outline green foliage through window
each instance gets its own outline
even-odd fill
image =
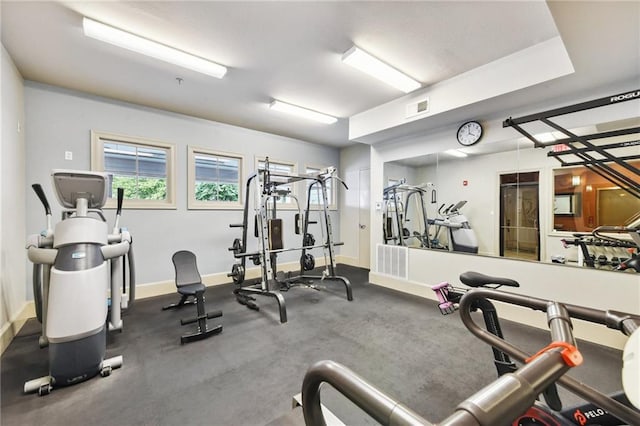
[[[239,199],[238,185],[228,184],[224,184],[209,182],[196,182],[195,196],[196,200],[201,201],[238,201]]]
[[[124,198],[127,199],[154,200],[165,200],[167,192],[166,179],[160,178],[149,178],[130,176],[113,176],[112,189],[112,197],[115,198],[119,187],[124,188]]]

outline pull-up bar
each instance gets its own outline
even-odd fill
[[[640,127],[634,127],[579,136],[548,119],[551,118],[586,110],[640,99],[640,90],[635,90],[593,100],[525,116],[517,118],[509,118],[503,121],[503,127],[512,127],[532,142],[537,149],[557,145],[563,145],[566,150],[547,153],[548,157],[555,157],[563,167],[580,165],[585,167],[628,192],[635,197],[640,198],[640,170],[629,162],[640,158],[640,154],[633,154],[621,156],[613,155],[609,150],[632,147],[640,145],[640,140],[635,140],[597,145],[593,140],[636,134],[640,134]],[[552,142],[541,142],[533,135],[523,129],[521,125],[539,121],[567,136]],[[562,157],[573,154],[579,161],[567,161]],[[618,170],[608,164],[613,162],[618,165],[623,171]],[[595,158],[591,153],[597,154]]]

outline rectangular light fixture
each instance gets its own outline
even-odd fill
[[[116,28],[106,25],[88,18],[84,17],[83,22],[84,35],[105,42],[188,69],[218,78],[222,78],[227,71],[226,67],[176,49],[144,38]]]
[[[444,153],[454,157],[463,158],[467,157],[468,155],[465,153],[459,150],[453,149],[449,150],[444,151]]]
[[[336,122],[337,118],[332,116],[283,102],[278,100],[274,100],[269,106],[270,108],[274,110],[291,114],[300,117],[308,119],[327,124],[332,124]]]
[[[342,61],[347,64],[378,79],[383,82],[396,88],[406,93],[412,92],[422,86],[415,80],[369,54],[356,46],[354,46],[342,55]]]

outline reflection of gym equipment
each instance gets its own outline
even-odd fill
[[[163,307],[163,310],[179,308],[185,305],[196,305],[197,317],[181,320],[182,325],[192,324],[197,322],[198,328],[196,332],[181,337],[181,344],[187,343],[203,339],[222,332],[222,325],[218,325],[212,328],[208,328],[207,320],[222,316],[222,311],[205,312],[205,306],[204,293],[206,288],[203,283],[197,267],[196,255],[190,251],[182,250],[177,252],[172,256],[172,260],[175,270],[175,282],[177,290],[181,297],[180,302]]]
[[[412,240],[417,241],[417,247],[429,247],[429,226],[424,195],[428,192],[423,186],[433,186],[429,184],[417,186],[407,184],[404,178],[398,183],[383,189],[383,233],[384,243],[404,246],[413,245]],[[435,189],[431,189],[431,201],[435,204]],[[415,212],[415,221],[410,218],[410,212]],[[409,222],[414,222],[415,226],[410,226]]]
[[[637,223],[630,226],[602,226],[597,228],[591,233],[573,233],[574,239],[561,239],[562,244],[566,248],[573,246],[578,246],[578,265],[594,268],[607,268],[619,271],[631,271],[640,272],[640,228]],[[628,235],[630,238],[615,237],[614,234]],[[610,260],[606,254],[611,254]]]
[[[459,210],[466,204],[465,200],[450,205],[444,210],[445,203],[437,210],[440,217],[432,219],[428,218],[427,205],[425,201],[426,187],[432,187],[432,183],[418,186],[410,185],[403,179],[398,183],[383,189],[383,235],[384,243],[405,246],[414,245],[411,240],[417,240],[417,247],[440,249],[459,252],[478,253],[478,243],[475,233],[471,228],[467,219]],[[436,190],[432,188],[430,193],[431,203],[436,203]],[[415,212],[416,218],[414,222],[409,218],[411,212]],[[446,245],[442,240],[442,233],[446,234]],[[409,222],[416,223],[413,227]]]
[[[473,253],[478,253],[478,242],[474,231],[470,226],[466,216],[459,211],[468,202],[463,200],[455,204],[451,204],[443,211],[445,204],[442,204],[438,210],[439,218],[427,220],[429,224],[435,226],[434,236],[430,240],[432,248],[439,248],[451,251]],[[443,231],[447,234],[447,244],[443,246],[440,236]]]
[[[602,410],[631,425],[640,424],[640,412],[564,374],[572,367],[582,364],[582,356],[576,347],[572,332],[571,317],[577,318],[619,330],[630,337],[624,351],[623,382],[627,396],[636,407],[640,407],[639,374],[640,317],[613,311],[603,311],[483,288],[476,288],[466,293],[460,300],[460,316],[464,324],[475,336],[524,364],[519,370],[500,376],[497,380],[459,404],[454,413],[439,424],[444,425],[490,425],[507,424],[522,425],[550,425],[587,424],[586,413],[575,411],[569,420],[536,401],[538,396],[551,384],[557,382],[587,401],[595,403]],[[381,424],[387,425],[396,424],[427,425],[432,424],[413,411],[385,394],[345,367],[332,361],[321,361],[310,367],[304,378],[302,389],[303,412],[306,425],[326,425],[320,399],[320,388],[323,383],[329,384]],[[478,299],[490,299],[545,312],[552,337],[552,343],[532,356],[477,325],[471,316],[471,312]]]
[[[242,239],[235,239],[230,250],[239,261],[233,265],[230,275],[236,285],[234,292],[239,303],[246,305],[249,309],[260,310],[255,303],[254,295],[268,296],[276,299],[279,307],[280,320],[283,324],[287,320],[285,301],[281,292],[300,284],[315,288],[309,285],[308,280],[343,281],[349,302],[353,299],[351,285],[348,279],[335,274],[335,247],[342,244],[333,241],[327,189],[327,181],[334,179],[340,182],[347,188],[346,184],[335,175],[335,168],[329,168],[313,174],[291,175],[271,171],[267,157],[264,167],[249,177],[246,184],[246,193],[242,223],[229,225],[233,228],[243,228]],[[284,248],[282,219],[277,217],[277,200],[281,197],[290,197],[298,206],[298,212],[295,216],[295,233],[302,236],[302,247]],[[300,264],[300,274],[282,279],[278,277],[277,264],[277,254],[290,251],[301,251]],[[298,201],[286,187],[295,182],[308,182],[306,209],[302,217]],[[247,252],[247,243],[249,232],[249,213],[252,188],[254,188],[254,235],[258,240],[258,250],[254,252]],[[261,265],[261,277],[259,283],[243,286],[245,277],[247,259],[251,259],[254,265]],[[321,276],[311,275],[305,272],[315,268],[315,259],[309,251],[321,247],[325,257],[325,268]],[[320,197],[322,209],[319,222],[310,220],[311,202],[313,191]],[[320,224],[323,240],[316,245],[315,237],[309,232],[309,224]]]
[[[26,382],[24,386],[24,393],[37,391],[39,395],[48,394],[54,387],[74,384],[98,375],[109,376],[112,369],[122,366],[122,355],[105,360],[107,323],[110,331],[122,329],[121,309],[131,305],[135,297],[135,286],[131,237],[127,231],[119,228],[123,197],[123,190],[118,188],[118,204],[113,232],[109,233],[106,220],[101,210],[107,199],[109,177],[106,173],[60,170],[53,170],[52,177],[58,200],[65,209],[62,214],[62,221],[51,227],[51,210],[41,185],[35,184],[33,188],[45,208],[48,228],[40,234],[30,236],[27,244],[28,256],[34,265],[34,297],[37,318],[42,324],[42,334],[39,340],[40,346],[49,348],[49,375]],[[123,264],[126,256],[130,271],[127,277]],[[91,217],[88,213],[94,213],[99,218]],[[128,293],[123,293],[128,282]]]

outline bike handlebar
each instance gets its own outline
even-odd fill
[[[579,396],[596,404],[629,424],[640,424],[640,413],[613,400],[564,374],[570,367],[581,363],[581,357],[575,346],[570,317],[606,325],[628,334],[640,325],[640,317],[613,311],[604,311],[559,303],[537,298],[483,288],[471,290],[463,296],[460,302],[460,315],[463,322],[471,332],[482,340],[526,364],[515,372],[504,375],[482,390],[463,401],[452,415],[439,424],[442,426],[496,424],[508,418],[515,418],[533,405],[538,395],[553,383],[557,381]],[[321,426],[326,425],[320,402],[320,385],[325,382],[331,385],[380,423],[389,424],[433,425],[413,411],[389,397],[349,369],[332,361],[320,361],[310,368],[304,378],[302,389],[302,400],[304,417],[306,425]],[[531,358],[519,349],[476,325],[470,314],[474,302],[480,298],[497,300],[546,312],[553,343]]]

